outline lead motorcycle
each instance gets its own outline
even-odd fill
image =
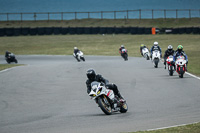
[[[175,69],[173,63],[172,65],[173,60],[173,56],[172,55],[168,56],[168,58],[166,60],[166,62],[168,66],[168,71],[170,76],[174,76],[173,75]],[[165,68],[166,70],[166,66],[165,64]]]
[[[127,54],[128,51],[126,49],[122,49],[121,54],[122,58],[126,61],[128,60],[128,52]]]
[[[18,63],[17,59],[16,59],[14,54],[12,53],[8,55],[9,56],[4,59],[7,61],[8,65],[9,64],[12,62]]]
[[[77,60],[79,63],[82,59],[82,61],[85,61],[85,59],[83,55],[83,53],[83,52],[81,51],[77,52],[76,56],[74,52],[73,55]]]
[[[183,76],[186,71],[186,62],[188,61],[186,61],[184,56],[178,56],[175,63],[176,67],[176,71],[179,75],[180,78],[183,78]]]
[[[91,98],[91,99],[95,100],[95,101],[99,106],[103,112],[107,115],[111,115],[113,112],[117,112],[126,113],[128,109],[128,106],[126,102],[121,102],[118,96],[114,94],[115,93],[111,90],[105,87],[104,83],[100,83],[100,82],[95,81],[91,83],[91,93],[90,91],[89,95]]]
[[[161,56],[160,55],[160,51],[156,50],[154,52],[153,50],[152,57],[152,61],[154,65],[155,68],[159,67],[158,66],[158,64],[160,60]]]
[[[145,59],[148,60],[149,60],[150,56],[149,50],[147,48],[143,48],[142,50],[142,54]]]

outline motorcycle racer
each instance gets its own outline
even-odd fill
[[[125,49],[124,45],[121,45],[119,49],[119,53],[121,54],[122,53],[122,49]]]
[[[74,53],[76,57],[76,59],[78,55],[77,54],[80,50],[76,47],[74,47]]]
[[[7,59],[11,53],[12,52],[6,51],[5,54],[5,58]]]
[[[121,94],[120,93],[116,85],[114,84],[109,84],[109,81],[101,76],[100,74],[96,74],[94,70],[95,69],[90,69],[88,70],[87,70],[86,74],[88,79],[87,79],[86,83],[87,89],[87,93],[89,94],[91,90],[91,84],[93,81],[102,82],[104,83],[107,88],[113,90],[114,94],[118,96],[120,99],[120,101],[124,102],[125,101]]]
[[[164,57],[164,65],[166,65],[166,60],[168,57],[168,56],[172,55],[173,57],[174,53],[173,46],[171,45],[170,44],[165,52]]]
[[[144,48],[146,48],[149,49],[143,44],[141,44],[140,47],[140,52],[143,57],[142,49]]]
[[[186,61],[186,64],[188,64],[188,58],[186,54],[183,50],[183,46],[182,45],[178,45],[177,49],[174,54],[173,56],[174,60],[173,61],[175,62],[178,56],[184,56]],[[187,69],[186,70],[187,72]]]
[[[158,42],[154,42],[154,44],[151,49],[151,59],[152,57],[153,51],[156,50],[160,51],[160,55],[162,59],[162,51],[160,47],[159,45],[158,47]]]

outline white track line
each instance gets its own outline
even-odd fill
[[[200,122],[195,122],[193,123],[183,124],[171,126],[158,128],[145,130],[147,131],[151,131],[164,129],[176,127],[182,126],[186,126],[187,125],[199,123]]]
[[[200,80],[200,77],[198,77],[188,72],[185,73],[195,78]]]
[[[200,77],[194,75],[188,72],[185,73],[195,78],[200,80]],[[164,62],[163,58],[162,61],[163,62]]]
[[[10,69],[3,69],[5,70],[1,70],[0,73],[2,73],[8,71]]]

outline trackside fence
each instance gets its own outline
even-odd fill
[[[105,11],[85,12],[38,12],[26,13],[0,13],[0,21],[25,21],[30,20],[28,21],[50,20],[59,20],[64,21],[62,20],[85,19],[146,19],[165,18],[163,19],[172,18],[177,18],[175,19],[182,18],[190,18],[188,19],[195,18],[199,18],[200,16],[200,9],[140,9],[136,10],[132,10],[114,11]]]

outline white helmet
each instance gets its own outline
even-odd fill
[[[78,47],[74,47],[75,51],[77,48]]]
[[[154,42],[154,45],[157,46],[158,44],[158,42]]]

